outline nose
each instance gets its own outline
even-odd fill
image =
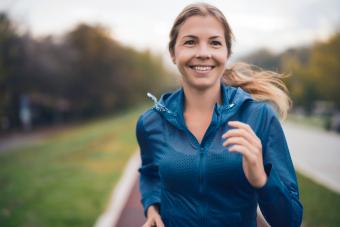
[[[207,45],[205,44],[201,44],[199,45],[198,45],[196,53],[196,58],[204,59],[211,58],[211,51]]]

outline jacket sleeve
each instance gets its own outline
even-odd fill
[[[299,194],[297,180],[285,136],[280,123],[276,116],[271,110],[269,114],[269,120],[267,126],[266,126],[269,130],[266,136],[263,140],[263,160],[266,173],[268,177],[266,184],[262,188],[257,189],[258,201],[261,210],[264,216],[270,225],[275,227],[280,226],[291,227],[300,226],[302,221],[303,207],[299,200]]]
[[[158,166],[156,163],[155,154],[155,150],[153,144],[150,140],[149,136],[146,131],[144,125],[143,116],[141,116],[137,122],[136,131],[136,135],[140,150],[141,158],[141,166],[138,170],[140,174],[140,183],[139,187],[141,195],[141,202],[144,208],[144,212],[145,218],[147,215],[147,210],[150,205],[156,204],[160,204],[160,179],[158,170],[159,170]]]

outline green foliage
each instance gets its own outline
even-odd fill
[[[290,75],[288,78],[284,79],[294,102],[295,106],[302,106],[309,113],[313,107],[315,101],[320,100],[333,102],[340,109],[340,64],[338,63],[340,59],[340,33],[338,32],[331,36],[328,40],[322,42],[318,42],[309,47],[292,48],[287,50],[280,54],[274,54],[267,50],[262,49],[248,56],[241,59],[250,63],[258,65],[263,68]]]
[[[308,66],[308,70],[310,71],[312,79],[316,85],[316,88],[322,99],[332,101],[340,108],[340,63],[339,65],[340,57],[340,32],[334,34],[330,39],[325,42],[320,42],[315,44],[312,51],[310,62]]]
[[[248,62],[254,65],[259,66],[265,69],[274,71],[278,71],[278,67],[280,64],[280,58],[273,53],[266,49],[260,49],[252,53],[247,56],[242,58],[242,61]]]
[[[51,36],[40,38],[33,38],[29,35],[18,35],[16,30],[7,17],[0,17],[0,28],[5,28],[0,37],[0,45],[8,48],[7,52],[0,50],[0,87],[6,87],[6,93],[1,93],[0,102],[3,117],[9,118],[12,126],[19,126],[19,99],[23,94],[29,98],[34,114],[33,124],[50,124],[59,121],[68,121],[81,118],[88,118],[112,113],[138,103],[146,99],[146,92],[151,91],[158,93],[173,84],[172,76],[163,65],[161,56],[157,56],[148,51],[137,51],[121,44],[113,38],[108,29],[100,25],[80,24],[63,36],[57,39]],[[2,119],[0,115],[0,128]],[[9,45],[10,40],[13,45]]]
[[[283,72],[288,72],[291,76],[286,79],[285,81],[296,106],[302,106],[308,112],[310,112],[313,106],[314,101],[319,97],[315,88],[315,85],[311,78],[310,72],[307,71],[306,68],[309,62],[310,56],[310,49],[304,48],[299,48],[297,49],[291,49],[287,51],[281,55],[281,68]]]
[[[15,121],[16,117],[11,115],[11,110],[15,110],[16,108],[11,101],[15,99],[17,94],[20,87],[14,87],[13,83],[17,80],[19,71],[20,71],[16,66],[22,62],[22,44],[19,39],[18,35],[16,33],[14,24],[10,21],[6,14],[0,12],[0,123],[3,118],[6,117]]]

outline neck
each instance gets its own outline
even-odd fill
[[[185,85],[183,82],[183,88],[185,95],[185,105],[184,110],[185,112],[189,111],[193,111],[198,113],[210,113],[214,110],[214,105],[217,103],[221,104],[221,89],[220,84],[216,84],[216,85],[208,89],[203,90],[199,90]]]

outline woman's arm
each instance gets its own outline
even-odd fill
[[[295,173],[284,134],[281,126],[273,111],[268,106],[264,105],[264,108],[259,116],[258,120],[263,119],[263,133],[258,137],[249,125],[238,121],[231,121],[227,124],[234,128],[229,130],[222,137],[227,140],[222,144],[227,147],[233,145],[228,148],[229,152],[238,152],[242,154],[242,164],[243,170],[248,181],[254,188],[257,192],[259,205],[264,216],[271,226],[300,226],[302,218],[302,206],[299,200],[299,196],[297,182]]]
[[[144,124],[144,119],[145,115],[142,115],[139,119],[137,123],[136,130],[136,135],[138,143],[140,148],[141,160],[141,166],[138,170],[140,174],[140,183],[141,201],[144,208],[144,214],[146,218],[148,209],[151,205],[160,204],[161,201],[160,196],[160,180],[158,170],[158,166],[155,159],[155,153],[154,155],[155,150],[150,139],[148,134],[145,129]]]
[[[265,171],[267,175],[267,181],[264,186],[257,190],[259,206],[265,218],[271,226],[300,226],[302,221],[303,207],[299,200],[299,194],[297,180],[285,136],[280,123],[275,114],[270,114],[271,116],[268,127],[268,132],[266,138],[263,139],[263,159]]]

